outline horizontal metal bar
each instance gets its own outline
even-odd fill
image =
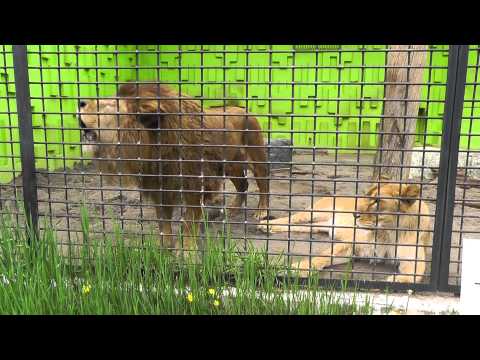
[[[367,85],[376,86],[381,88],[385,85],[395,85],[395,82],[382,81],[370,82],[354,82],[328,81],[324,80],[316,81],[301,81],[293,79],[289,81],[273,81],[268,84],[274,86],[279,85],[283,86],[312,85],[320,85],[325,86],[329,85],[352,86],[359,87],[357,86]],[[209,87],[223,85],[257,85],[268,86],[263,82],[246,80],[238,81],[227,81],[219,80],[214,83],[207,81],[160,81],[153,83],[145,83],[143,84],[160,85],[177,85],[181,86],[190,85],[200,85],[203,87]],[[120,85],[121,83],[113,81],[104,80],[94,81],[84,81],[80,80],[78,81],[32,81],[31,84],[36,85],[84,85],[88,86],[99,85]],[[412,85],[436,87],[445,87],[447,83],[441,82],[434,82],[424,81],[417,83],[409,83],[408,86]],[[109,70],[102,68],[94,68],[97,70]],[[58,68],[58,70],[65,70],[65,68]],[[475,82],[468,85],[477,85]]]
[[[366,54],[371,53],[408,53],[434,53],[438,52],[443,53],[449,50],[437,50],[433,49],[429,50],[391,50],[386,48],[381,50],[374,50],[370,49],[360,50],[346,50],[336,49],[333,51],[307,51],[285,50],[241,50],[237,51],[231,50],[178,50],[174,51],[161,49],[162,50],[151,50],[147,51],[143,50],[133,51],[124,50],[120,51],[115,50],[107,51],[96,50],[94,51],[81,51],[75,52],[64,50],[55,52],[49,51],[39,51],[29,50],[27,54],[42,55],[78,55],[130,55],[138,55],[142,54],[149,55],[166,55],[170,54],[175,55],[186,55],[199,54],[208,55],[231,54],[251,55],[258,54],[284,54],[297,56],[299,54],[321,54],[325,52],[336,53],[362,53]],[[403,65],[390,65],[393,67]]]
[[[325,52],[344,53],[354,53],[358,52],[371,53],[397,53],[410,53],[421,52],[436,53],[434,52],[445,53],[449,50],[431,48],[426,50],[418,49],[392,49],[387,47],[380,49],[370,49],[366,48],[358,49],[344,49],[340,48],[328,51],[320,49],[309,51],[270,49],[255,50],[247,47],[241,50],[203,49],[191,49],[185,50],[181,49],[177,50],[165,50],[158,47],[154,50],[142,50],[138,49],[132,50],[120,50],[114,49],[106,51],[98,50],[83,50],[69,51],[64,49],[56,51],[27,49],[29,54],[36,54],[40,55],[45,54],[80,54],[110,54],[114,53],[123,54],[150,54],[154,53],[165,54],[186,54],[195,53],[207,55],[208,54],[222,53],[227,54],[266,54],[283,54],[302,53],[309,52],[314,53],[318,52],[320,54]]]
[[[193,100],[198,102],[205,101],[230,101],[234,100],[241,101],[248,101],[252,102],[259,101],[273,101],[318,102],[356,102],[360,101],[365,103],[372,102],[386,102],[385,98],[381,97],[377,98],[373,97],[358,98],[344,97],[312,98],[314,97],[243,97],[226,97],[228,96],[220,97],[192,96],[150,97],[144,96],[140,97],[112,96],[87,96],[83,97],[78,97],[78,99],[89,100],[107,99],[112,100],[155,100],[159,101],[164,100],[181,102],[182,101]],[[53,100],[63,98],[59,95],[53,96],[32,96],[32,100]],[[416,101],[419,103],[443,103],[444,100],[428,99]],[[387,100],[394,102],[405,102],[405,99],[397,99],[393,98]],[[203,112],[187,113],[189,112],[177,112],[172,114],[199,114]],[[297,83],[293,84],[278,84],[281,85],[302,85]],[[135,113],[121,112],[120,114],[139,114]],[[77,97],[69,96],[68,99],[77,99]],[[98,112],[90,112],[87,114],[95,114]],[[112,112],[113,115],[118,113]],[[67,97],[63,97],[65,100]],[[321,105],[317,105],[319,108]]]

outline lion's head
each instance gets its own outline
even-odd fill
[[[418,199],[420,191],[420,187],[415,184],[385,184],[380,186],[375,185],[368,189],[364,198],[359,198],[357,202],[357,211],[355,215],[358,224],[362,226],[379,228],[384,227],[397,227],[397,220],[398,216],[403,214],[412,215],[419,213],[419,206]]]
[[[158,175],[160,170],[157,159],[162,158],[160,151],[165,150],[161,145],[169,144],[172,149],[178,149],[170,144],[178,144],[175,131],[158,131],[162,129],[178,129],[190,126],[193,120],[200,124],[200,117],[196,116],[201,109],[197,101],[186,97],[182,97],[174,90],[168,86],[157,84],[142,84],[128,83],[119,87],[116,97],[79,101],[79,119],[84,144],[82,148],[85,155],[93,157],[98,168],[105,173],[128,175],[127,181],[133,180],[137,182],[141,175]],[[173,152],[168,158],[179,158]]]
[[[82,150],[85,155],[92,155],[95,157],[101,157],[100,150],[105,149],[107,145],[113,145],[119,142],[120,129],[125,127],[126,123],[133,123],[128,121],[128,117],[121,115],[129,112],[125,102],[114,99],[99,99],[97,100],[80,101],[79,108],[79,122],[82,129],[83,141]]]
[[[139,175],[156,171],[152,162],[143,161],[157,158],[155,146],[157,142],[156,134],[148,128],[153,127],[153,123],[158,116],[152,104],[154,100],[150,98],[136,100],[128,97],[124,92],[128,89],[121,87],[118,96],[114,98],[108,98],[94,99],[86,101],[82,100],[79,104],[79,121],[82,132],[82,152],[85,157],[92,157],[97,168],[104,173],[113,175],[117,174],[128,175],[124,182],[131,183],[138,183]],[[109,183],[119,180],[115,177],[107,177]]]
[[[194,100],[179,96],[177,92],[165,85],[151,84],[140,84],[128,83],[119,87],[116,97],[87,100],[81,100],[79,104],[79,116],[80,126],[83,130],[83,138],[86,143],[84,150],[88,153],[96,153],[99,144],[137,143],[152,140],[147,136],[143,136],[147,130],[153,130],[161,128],[165,119],[177,120],[179,114],[183,113],[194,114],[200,112],[200,106]],[[135,132],[130,130],[141,130]]]

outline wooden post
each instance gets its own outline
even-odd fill
[[[377,144],[379,148],[375,157],[375,164],[380,166],[374,168],[373,179],[385,178],[393,180],[406,180],[409,176],[409,168],[401,168],[411,164],[412,152],[403,152],[400,150],[412,150],[415,141],[416,123],[419,109],[421,85],[408,85],[412,83],[418,84],[423,82],[423,76],[427,56],[427,45],[394,45],[389,48],[392,52],[388,52],[387,67],[385,78],[386,83],[385,90],[384,117],[380,123],[380,127]],[[389,165],[386,168],[380,165]]]

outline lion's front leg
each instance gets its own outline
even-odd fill
[[[159,244],[162,248],[170,249],[174,249],[176,246],[176,237],[172,230],[172,226],[173,212],[174,208],[173,205],[175,200],[174,195],[166,193],[156,192],[151,194],[153,201],[155,205],[156,216],[160,233]]]
[[[173,233],[171,224],[173,212],[173,208],[169,207],[161,207],[157,206],[156,209],[157,219],[159,219],[158,223],[160,234],[160,243],[163,248],[171,249],[175,248],[176,244],[176,239]]]
[[[310,264],[310,259],[305,259],[292,266],[293,269],[299,271],[299,275],[303,277],[308,277],[310,269],[321,270],[327,267],[335,265],[343,264],[349,262],[352,256],[352,248],[351,244],[343,243],[335,243],[332,248],[328,248],[323,251],[317,256],[311,259],[311,267]]]
[[[399,269],[400,275],[395,275],[389,276],[387,279],[388,282],[392,282],[409,283],[420,282],[423,278],[426,268],[425,257],[425,248],[418,246],[400,246],[398,250],[398,257],[400,261]]]
[[[329,214],[323,214],[312,212],[307,211],[303,212],[297,213],[289,217],[284,217],[266,221],[268,220],[261,221],[256,228],[265,233],[294,232],[311,232],[315,233],[324,232],[331,232],[331,225],[332,225]],[[299,224],[307,224],[303,226],[296,226]]]

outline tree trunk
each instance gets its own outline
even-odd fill
[[[375,167],[373,173],[373,179],[385,178],[393,180],[408,180],[410,168],[403,168],[411,164],[411,151],[405,153],[401,150],[412,150],[415,141],[416,121],[418,116],[421,85],[408,85],[412,83],[422,83],[427,54],[427,45],[394,45],[389,48],[395,52],[388,52],[387,68],[385,78],[386,85],[385,90],[384,116],[380,123],[380,127],[377,144],[378,148],[375,158],[375,164],[380,166]],[[410,49],[417,51],[406,52]],[[414,68],[406,68],[410,65]],[[388,167],[381,166],[388,165]]]

